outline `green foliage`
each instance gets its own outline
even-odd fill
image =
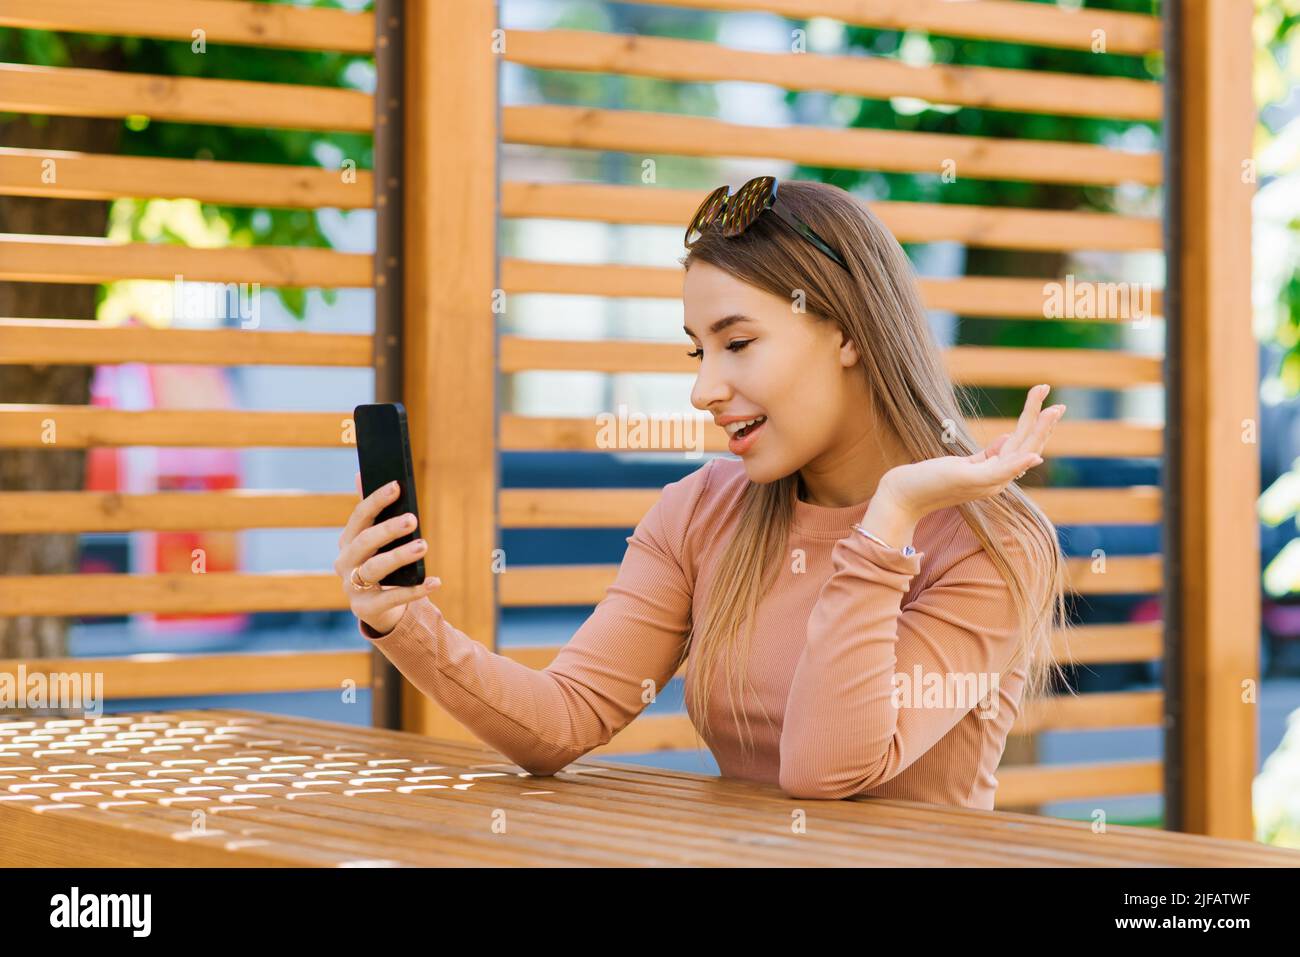
[[[0,29],[0,61],[68,68],[115,50],[121,72],[183,77],[200,77],[326,87],[370,89],[374,69],[370,57],[338,53],[241,47],[211,42],[199,53],[190,42],[31,30]],[[152,121],[148,116],[124,118],[120,152],[124,155],[220,160],[339,168],[346,158],[355,162],[357,169],[373,169],[373,145],[371,135]],[[232,246],[330,246],[314,210],[241,207],[203,204],[203,215]],[[184,242],[178,229],[164,220],[156,227],[146,226],[172,207],[167,201],[124,199],[115,202],[112,215],[135,241]],[[305,313],[305,289],[276,288],[283,305],[301,319]],[[13,113],[0,114],[0,136],[5,124],[20,119]],[[306,6],[339,7],[340,3],[316,0]],[[335,290],[321,290],[327,303],[335,300]]]
[[[961,38],[935,37],[902,31],[846,27],[843,40],[849,52],[919,64],[959,65],[1152,80],[1162,76],[1162,57],[1106,54]],[[1140,127],[1149,131],[1153,144],[1159,134],[1159,124],[1140,121],[1039,114],[917,103],[915,108],[895,101],[840,97],[853,105],[848,127],[1028,140],[1105,143]],[[1045,183],[960,178],[945,184],[938,175],[800,167],[799,175],[818,176],[847,190],[866,184],[877,195],[895,200],[1071,209],[1078,208],[1112,209],[1108,189]],[[1136,0],[1132,3],[1087,5],[1154,14],[1153,3]],[[797,108],[799,100],[811,94],[792,91],[786,94],[787,102]]]
[[[1291,120],[1289,127],[1275,128],[1268,122],[1272,105],[1287,100],[1300,85],[1300,0],[1257,0],[1255,24],[1255,99],[1261,106],[1261,119],[1257,127],[1256,146],[1261,191],[1275,192],[1300,178],[1300,161],[1293,144],[1300,139],[1300,121]],[[1262,276],[1257,262],[1257,279],[1270,299],[1272,316],[1266,316],[1264,338],[1282,351],[1278,367],[1268,385],[1278,397],[1293,398],[1300,394],[1300,217],[1282,223],[1269,214],[1266,202],[1257,227],[1262,238],[1258,259],[1273,263]],[[1272,527],[1292,518],[1300,528],[1300,459],[1260,495],[1258,509],[1261,521]],[[1263,575],[1265,591],[1276,598],[1300,591],[1300,538],[1294,538],[1268,563]],[[1287,826],[1293,841],[1297,825],[1294,816]]]
[[[1288,99],[1300,85],[1300,0],[1257,0],[1255,79],[1255,97],[1266,117],[1270,106]],[[1277,283],[1275,320],[1269,333],[1272,342],[1285,350],[1277,373],[1285,396],[1293,397],[1300,393],[1300,216],[1287,223],[1289,264]],[[1279,151],[1269,150],[1281,136],[1289,136],[1292,144],[1300,139],[1295,120],[1288,131],[1273,128],[1262,119],[1257,128],[1256,154],[1268,157],[1275,152],[1281,153],[1275,161],[1262,163],[1259,171],[1261,190],[1277,178],[1300,176],[1300,151],[1285,146]]]
[[[1282,741],[1274,752],[1268,756],[1254,782],[1253,797],[1255,839],[1263,843],[1292,848],[1300,849],[1300,709],[1290,714]]]
[[[528,69],[529,79],[539,98],[549,104],[607,104],[631,110],[714,116],[719,109],[715,84],[671,83],[656,78],[570,71]],[[568,3],[548,29],[595,31],[638,36],[660,36],[707,41],[716,39],[717,17],[699,15],[696,11],[649,7],[634,7],[611,4]]]
[[[877,100],[839,95],[831,106],[848,127],[1009,139],[1112,144],[1137,140],[1144,148],[1159,148],[1160,124],[1143,121],[1025,113],[901,99]],[[914,32],[846,27],[842,39],[848,53],[892,59],[915,65],[955,65],[1154,80],[1163,75],[1163,57],[1097,53],[963,38],[930,36]],[[798,166],[795,178],[818,179],[861,194],[889,200],[1053,209],[1116,210],[1115,191],[1112,187],[965,178],[945,183],[939,174]],[[1122,342],[1123,329],[1107,323],[984,318],[961,322],[958,341],[967,344],[1028,347],[1114,348]],[[1054,278],[1060,274],[1062,257],[1051,253],[971,248],[967,252],[968,275],[1024,275]],[[973,397],[984,415],[1016,415],[1023,404],[1023,391],[1015,389],[973,390]],[[1123,0],[1086,6],[1154,15],[1159,12],[1155,0]],[[819,94],[790,91],[785,100],[798,112],[802,100]],[[910,256],[917,253],[915,244],[904,244]]]

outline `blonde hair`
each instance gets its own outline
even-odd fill
[[[686,269],[698,261],[711,264],[743,282],[788,300],[802,290],[808,321],[836,323],[858,350],[874,421],[895,431],[912,462],[948,455],[970,455],[982,448],[967,431],[965,421],[976,414],[975,404],[957,393],[930,330],[910,260],[894,237],[872,212],[842,189],[820,182],[785,180],[779,184],[781,200],[839,252],[850,268],[846,271],[771,213],[763,215],[745,232],[729,239],[709,228],[680,261]],[[738,526],[716,565],[718,570],[697,628],[694,621],[682,655],[694,658],[686,692],[701,725],[696,733],[707,733],[709,690],[720,662],[725,665],[733,718],[741,695],[749,633],[761,597],[767,593],[784,560],[799,472],[771,482],[747,485],[740,499]],[[1022,704],[1045,696],[1053,674],[1066,678],[1052,651],[1053,632],[1068,640],[1067,572],[1054,525],[1014,482],[998,495],[956,506],[1008,584],[1020,627],[1017,661],[1026,664]],[[1014,561],[1007,541],[1023,546],[1024,558]]]

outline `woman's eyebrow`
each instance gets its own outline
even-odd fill
[[[751,317],[743,314],[732,314],[715,321],[709,328],[708,334],[713,335],[718,333],[734,324],[741,322],[753,321]],[[690,336],[695,337],[695,335],[685,324],[682,329]]]

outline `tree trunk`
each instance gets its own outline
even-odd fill
[[[12,196],[0,196],[0,233],[104,237],[108,218],[108,202]],[[115,154],[120,146],[122,121],[73,117],[18,117],[0,126],[5,146]],[[34,448],[30,449],[0,449],[0,491],[81,490],[85,484],[85,451]],[[75,405],[88,404],[92,366],[32,366],[0,365],[0,403]],[[53,318],[95,320],[97,286],[60,283],[0,282],[0,316],[11,318]],[[78,560],[77,534],[0,535],[0,575],[75,574]],[[67,651],[67,617],[0,616],[0,658],[35,658],[64,656]],[[119,52],[114,47],[93,56],[82,56],[72,65],[112,69],[117,63]]]

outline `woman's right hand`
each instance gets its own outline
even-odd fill
[[[398,497],[398,482],[392,482],[361,500],[354,510],[339,539],[340,552],[333,568],[341,579],[353,614],[381,636],[391,632],[402,618],[409,603],[429,595],[442,582],[431,576],[418,586],[380,586],[361,590],[350,579],[355,568],[363,581],[378,582],[395,570],[420,558],[427,549],[427,542],[419,539],[392,550],[376,554],[381,546],[410,532],[415,525],[415,517],[409,512],[376,525],[372,524],[378,514]],[[359,497],[362,491],[359,472],[355,481]]]

